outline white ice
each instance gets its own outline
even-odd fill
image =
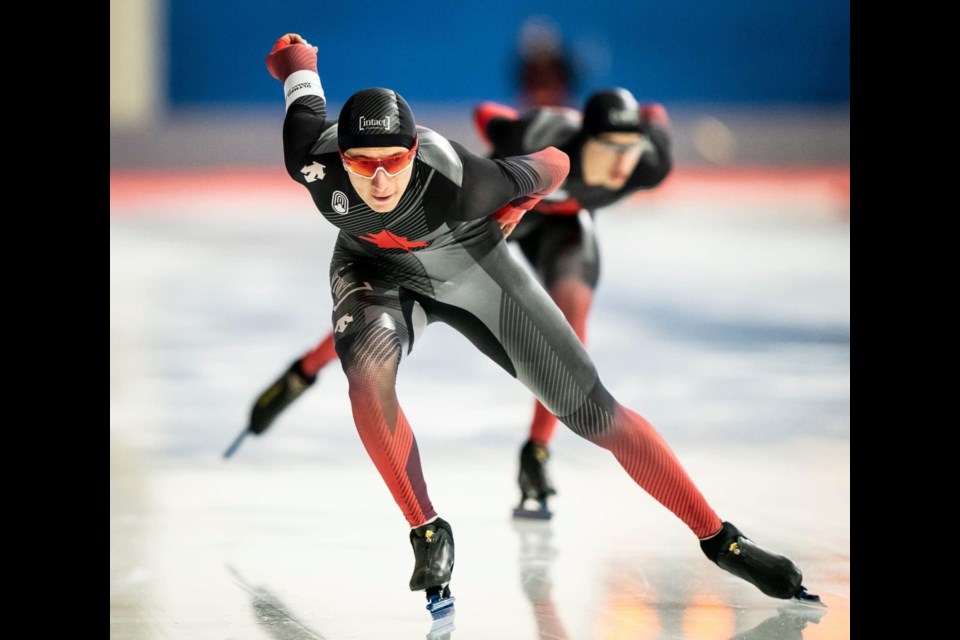
[[[517,524],[508,516],[516,500],[517,452],[525,437],[533,402],[526,390],[449,328],[435,323],[401,365],[398,394],[416,435],[432,502],[455,529],[457,552],[452,590],[458,601],[451,639],[815,639],[849,637],[850,577],[850,224],[841,207],[798,204],[786,193],[782,202],[745,207],[735,202],[640,200],[601,212],[597,219],[603,266],[589,329],[589,348],[604,382],[618,400],[656,425],[716,511],[761,544],[798,562],[806,585],[830,607],[822,617],[795,611],[707,562],[688,528],[634,484],[610,455],[560,426],[551,446],[556,516],[550,524]],[[229,462],[220,455],[245,425],[253,398],[288,365],[329,330],[331,307],[327,271],[335,230],[314,212],[305,194],[299,208],[225,201],[132,215],[114,209],[111,224],[111,639],[281,640],[430,638],[431,622],[421,594],[406,589],[412,563],[406,523],[369,460],[353,426],[344,377],[336,362],[323,371],[317,384],[261,438],[249,438]]]

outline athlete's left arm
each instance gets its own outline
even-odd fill
[[[460,158],[464,168],[460,204],[455,214],[456,220],[470,220],[493,214],[502,225],[518,223],[523,214],[563,183],[569,171],[569,157],[553,146],[531,154],[492,160],[475,155],[457,143],[450,141]]]
[[[645,136],[644,150],[636,167],[628,182],[628,187],[638,189],[655,187],[665,179],[672,169],[672,156],[670,122],[666,110],[662,105],[655,103],[641,104],[640,113],[642,130]]]

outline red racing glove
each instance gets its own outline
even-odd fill
[[[317,56],[318,48],[310,44],[298,34],[288,33],[277,40],[273,48],[266,58],[266,65],[271,76],[284,83],[292,73],[305,70],[317,73]]]

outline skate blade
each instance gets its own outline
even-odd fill
[[[790,601],[794,603],[812,607],[825,609],[827,605],[823,603],[818,595],[812,594],[802,588]]]
[[[551,520],[553,513],[546,509],[527,509],[520,507],[518,507],[513,510],[513,517],[517,518],[543,520]]]
[[[553,514],[548,508],[546,499],[539,499],[523,497],[518,505],[513,512],[513,517],[518,518],[544,520],[550,520]],[[536,508],[528,508],[527,504],[536,504]]]
[[[447,617],[451,618],[450,622],[452,623],[452,617],[454,613],[454,603],[456,598],[452,596],[441,598],[437,596],[430,597],[426,608],[430,613],[434,620],[437,621]]]
[[[244,431],[240,433],[223,454],[223,459],[229,459],[236,451],[240,445],[250,432],[247,428]]]

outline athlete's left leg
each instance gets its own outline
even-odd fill
[[[577,216],[545,216],[538,226],[536,233],[518,242],[520,248],[531,264],[540,281],[556,304],[582,343],[586,345],[587,323],[600,273],[599,250],[592,217],[588,211],[582,210]],[[529,432],[529,442],[545,447],[553,436],[558,419],[536,399],[534,413]]]
[[[765,551],[729,522],[722,522],[684,470],[669,446],[646,419],[617,402],[602,384],[584,348],[562,314],[530,273],[511,257],[497,225],[490,219],[485,233],[451,246],[448,251],[423,252],[423,266],[438,285],[430,294],[439,319],[447,321],[524,384],[574,432],[610,451],[635,482],[684,522],[699,539],[702,552],[719,567],[751,583],[769,596],[818,603],[820,599],[805,591],[800,570],[790,559]]]
[[[433,300],[423,302],[434,316],[456,328],[495,361],[526,385],[543,404],[575,433],[611,451],[634,481],[684,522],[701,539],[719,532],[722,523],[661,436],[646,419],[617,402],[602,384],[588,354],[564,316],[533,277],[511,255],[495,223],[490,221],[486,238],[440,251],[418,253],[428,273],[442,284],[435,289]],[[466,252],[478,268],[462,268],[468,259],[455,255]]]

